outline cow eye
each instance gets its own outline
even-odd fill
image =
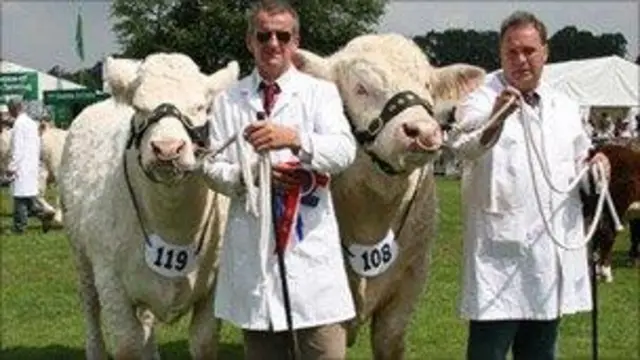
[[[363,96],[367,96],[369,93],[365,87],[361,84],[357,84],[356,89],[356,94],[359,95]]]

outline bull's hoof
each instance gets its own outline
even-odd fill
[[[602,269],[601,277],[603,278],[606,283],[610,283],[614,281],[613,280],[612,270],[611,266],[603,266]]]
[[[47,213],[43,215],[42,220],[42,230],[45,234],[46,233],[50,230],[53,224],[53,220],[56,214],[52,213]]]

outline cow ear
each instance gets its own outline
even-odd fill
[[[208,76],[207,81],[207,88],[210,96],[212,97],[219,92],[229,87],[237,82],[240,71],[238,61],[230,61],[225,68],[221,69],[214,73]]]
[[[131,91],[134,83],[138,76],[138,70],[142,61],[135,59],[128,59],[122,58],[116,59],[112,57],[108,57],[105,62],[105,69],[104,74],[108,90],[113,96],[116,101],[126,102],[129,103],[131,99]]]
[[[435,69],[430,79],[429,89],[436,103],[443,101],[451,100],[455,101],[461,99],[481,85],[484,81],[486,73],[482,68],[466,64],[454,64],[444,67]]]
[[[299,70],[315,77],[330,81],[334,81],[331,63],[328,59],[320,56],[310,51],[302,49],[298,49],[293,57],[293,63]]]

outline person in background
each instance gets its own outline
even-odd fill
[[[38,125],[26,112],[22,101],[14,98],[9,101],[8,106],[9,113],[14,119],[10,143],[10,157],[7,172],[11,180],[11,190],[14,206],[12,231],[18,235],[25,231],[30,213],[40,218],[45,232],[50,229],[54,213],[45,212],[37,201],[41,145],[38,129]]]
[[[343,105],[335,84],[298,72],[291,61],[299,42],[299,22],[297,12],[284,1],[264,1],[255,3],[249,12],[246,44],[255,61],[255,70],[234,86],[218,95],[213,103],[210,122],[212,144],[219,144],[237,134],[243,138],[211,161],[203,162],[201,172],[209,186],[231,197],[231,202],[217,281],[214,315],[243,328],[246,360],[279,359],[286,360],[292,358],[281,278],[272,228],[267,234],[257,218],[244,205],[257,178],[244,178],[241,163],[246,143],[249,154],[267,154],[272,164],[272,192],[279,200],[289,192],[305,188],[305,196],[293,202],[298,208],[288,245],[284,254],[293,328],[298,340],[299,360],[344,359],[346,355],[346,322],[356,315],[344,265],[337,223],[329,186],[330,176],[346,169],[355,160],[356,144],[343,113]],[[273,206],[286,213],[293,208],[288,206],[283,209],[280,205]],[[280,218],[275,210],[272,215]]]
[[[541,82],[541,75],[548,56],[546,26],[532,13],[517,11],[505,19],[500,29],[499,46],[501,69],[487,76],[485,84],[470,94],[457,108],[456,124],[450,133],[449,144],[464,162],[462,180],[462,201],[464,228],[463,290],[460,309],[462,317],[469,320],[467,360],[505,360],[510,350],[515,360],[554,360],[560,318],[564,315],[592,310],[591,291],[586,247],[571,250],[565,248],[581,243],[585,237],[579,188],[567,193],[554,193],[542,174],[548,173],[555,187],[566,188],[581,167],[585,166],[591,143],[583,127],[578,104]],[[540,153],[542,160],[538,159],[528,147],[524,131],[527,126],[532,132],[531,140]],[[599,152],[589,162],[601,162],[608,170],[608,159]],[[545,220],[551,228],[555,239],[546,231]],[[512,97],[516,102],[507,104]]]

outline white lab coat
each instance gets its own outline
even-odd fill
[[[11,156],[9,164],[9,169],[14,171],[14,179],[11,185],[11,189],[13,197],[32,197],[38,195],[38,177],[40,165],[40,150],[41,146],[37,123],[24,113],[20,113],[16,119],[13,126],[10,144],[10,148]]]
[[[484,86],[472,93],[457,109],[456,116],[459,125],[451,135],[450,144],[463,159],[462,202],[464,221],[464,249],[463,292],[461,302],[461,316],[474,320],[496,320],[519,319],[542,320],[554,319],[564,314],[590,310],[592,306],[586,248],[575,250],[565,250],[556,245],[545,231],[536,203],[519,109],[506,119],[502,133],[492,146],[485,147],[479,144],[480,135],[487,121],[496,97],[504,88],[500,71],[489,75]],[[566,188],[582,166],[591,143],[582,126],[577,104],[542,83],[537,90],[541,98],[539,111],[524,104],[524,120],[531,124],[537,148],[542,150],[555,186]],[[539,163],[533,159],[537,186],[540,193],[545,214],[549,219],[549,209],[555,209],[552,224],[555,237],[569,245],[577,244],[584,239],[583,220],[578,188],[567,195],[553,193],[543,179]]]
[[[204,171],[215,189],[232,197],[222,250],[215,300],[215,315],[245,329],[282,331],[287,329],[280,279],[272,234],[268,244],[259,244],[260,234],[259,219],[246,212],[238,155],[238,144],[236,143],[203,167]],[[337,223],[329,188],[317,188],[316,195],[320,198],[317,207],[313,208],[302,205],[299,209],[303,223],[303,240],[284,253],[292,309],[293,326],[299,329],[344,321],[354,317],[355,312],[343,260]],[[301,73],[293,67],[277,80],[282,90],[272,110],[272,121],[299,129],[303,147],[311,156],[310,168],[323,173],[338,173],[354,162],[356,146],[343,112],[343,106],[335,85]],[[244,128],[247,124],[256,120],[256,114],[263,111],[261,95],[258,91],[259,77],[255,71],[232,88],[220,94],[214,101],[211,122],[212,143],[219,144]],[[291,160],[293,154],[288,149],[270,152],[272,163]]]

